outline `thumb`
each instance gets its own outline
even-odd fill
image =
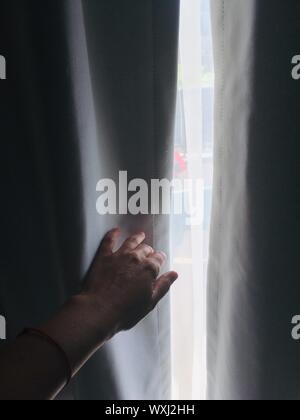
[[[153,307],[154,307],[158,304],[160,300],[166,296],[174,282],[178,279],[178,273],[171,271],[161,276],[156,282],[154,287],[152,299],[153,299]]]

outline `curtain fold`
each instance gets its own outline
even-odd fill
[[[126,0],[101,1],[97,0],[52,0],[46,1],[2,1],[0,21],[0,51],[7,59],[7,80],[0,85],[1,151],[3,214],[1,218],[1,254],[0,313],[6,316],[9,339],[13,338],[25,326],[39,324],[50,316],[71,294],[77,291],[103,234],[118,224],[125,235],[142,229],[147,232],[148,242],[168,253],[169,247],[169,218],[165,216],[99,216],[96,211],[96,186],[99,179],[108,178],[118,181],[119,170],[128,171],[128,179],[139,178],[149,181],[154,178],[171,178],[173,157],[173,131],[176,97],[179,0]],[[166,298],[156,311],[131,332],[119,336],[101,350],[83,370],[69,391],[68,397],[78,399],[164,399],[170,397],[170,335],[169,302]]]
[[[259,400],[287,400],[300,399],[300,372],[299,343],[292,340],[291,333],[292,329],[291,320],[299,311],[300,293],[299,270],[299,170],[298,109],[300,98],[300,90],[292,76],[292,57],[299,53],[299,38],[300,6],[298,1],[212,0],[212,6],[216,71],[215,144],[215,183],[209,280],[208,313],[208,374],[210,399]]]

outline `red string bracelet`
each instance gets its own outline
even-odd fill
[[[27,328],[18,336],[20,337],[26,335],[30,335],[35,336],[47,342],[57,349],[63,358],[67,369],[67,381],[65,386],[68,386],[72,379],[73,375],[73,369],[71,365],[70,361],[66,353],[60,345],[52,338],[42,331],[37,329],[31,328]]]

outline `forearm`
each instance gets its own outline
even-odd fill
[[[12,343],[7,345],[1,350],[0,361],[0,400],[47,400],[55,398],[66,384],[68,377],[68,367],[61,353],[54,345],[34,335],[25,334]],[[74,375],[82,366],[108,338],[107,328],[103,327],[97,311],[84,297],[75,297],[70,300],[59,312],[56,316],[47,323],[39,328],[57,342],[67,355]]]
[[[120,233],[119,229],[114,229],[107,234],[103,240],[84,282],[82,293],[69,300],[54,318],[45,324],[37,327],[37,331],[30,331],[20,337],[13,343],[5,347],[0,354],[0,400],[42,400],[53,399],[62,389],[68,381],[85,363],[106,341],[119,332],[131,329],[153,310],[158,303],[167,293],[178,276],[176,272],[170,272],[158,277],[166,256],[143,243],[146,234],[140,233],[132,236],[126,240],[118,251],[114,251]]]
[[[108,340],[114,335],[114,324],[110,316],[106,316],[102,306],[93,303],[92,299],[82,294],[74,297],[64,305],[57,315],[40,328],[60,345],[64,350],[72,367],[73,373],[75,375],[91,356]]]

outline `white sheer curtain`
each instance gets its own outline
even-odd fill
[[[175,151],[175,178],[192,179],[194,187],[198,179],[202,181],[200,207],[196,217],[191,221],[188,216],[173,216],[172,225],[172,237],[173,265],[180,275],[180,279],[172,293],[172,345],[173,399],[205,399],[206,393],[206,292],[209,232],[213,174],[213,113],[214,79],[212,45],[210,13],[210,0],[181,0],[179,72]],[[174,192],[195,204],[195,189],[187,186],[181,191]]]

